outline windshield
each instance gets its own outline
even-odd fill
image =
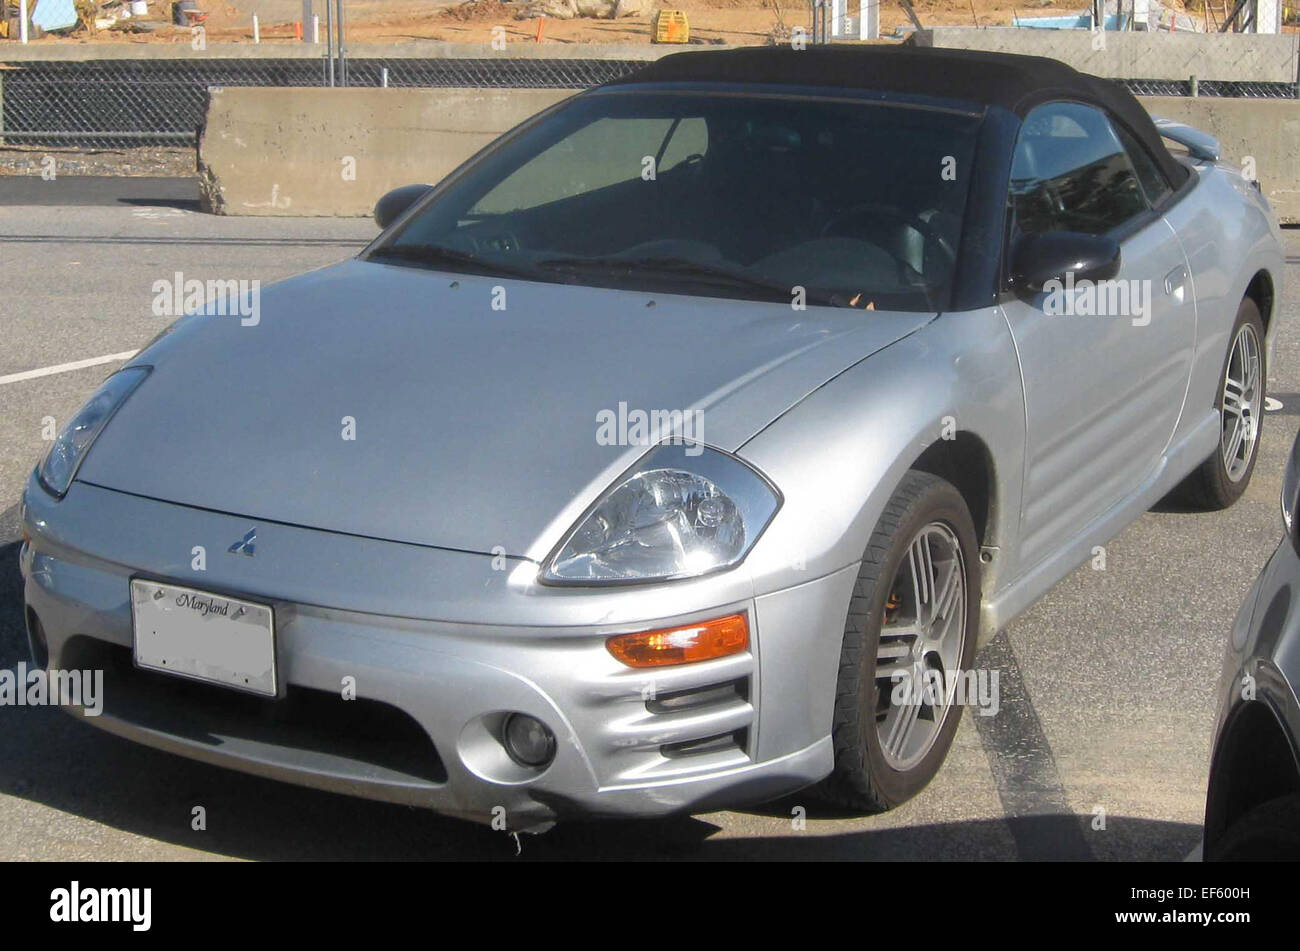
[[[450,182],[436,197],[366,254],[373,260],[435,269],[642,290],[893,310],[933,311],[946,308],[956,258],[979,117],[964,112],[904,104],[810,96],[640,91],[583,96],[493,151]]]

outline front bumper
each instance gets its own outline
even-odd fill
[[[661,815],[769,799],[817,782],[832,769],[831,713],[842,632],[856,565],[757,598],[742,571],[690,582],[613,592],[540,587],[533,562],[359,538],[189,508],[79,483],[59,502],[30,481],[24,500],[24,527],[31,540],[21,552],[29,633],[54,669],[106,671],[102,713],[83,722],[140,742],[217,765],[313,787],[417,806],[515,829],[540,829],[561,817]],[[129,578],[140,575],[273,604],[282,697],[270,701],[136,669],[133,665]],[[679,624],[743,610],[750,616],[751,651],[715,661],[649,671],[624,668],[603,647],[611,634]],[[501,722],[509,712],[527,713],[548,724],[557,737],[557,756],[547,768],[535,771],[511,761],[499,740]],[[256,558],[227,553],[252,525],[257,527]],[[193,568],[201,547],[205,570]]]

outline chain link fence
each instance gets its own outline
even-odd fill
[[[1300,84],[1273,82],[1223,81],[1200,80],[1194,93],[1192,81],[1129,79],[1120,81],[1136,96],[1188,96],[1197,95],[1203,97],[1271,99],[1299,99]]]
[[[319,86],[327,84],[324,58],[176,59],[0,62],[0,144],[92,148],[116,148],[149,145],[193,145],[206,107],[206,89],[217,86]],[[396,58],[348,58],[349,86],[510,88],[586,88],[619,78],[646,65],[644,60],[545,58],[464,58],[426,59]],[[1200,81],[1196,94],[1208,97],[1297,98],[1297,84],[1284,83]],[[1192,96],[1191,81],[1131,79],[1122,81],[1137,95]]]
[[[204,113],[209,86],[326,86],[323,61],[312,58],[276,59],[242,59],[46,61],[0,64],[0,143],[15,144],[114,147],[193,144]],[[644,60],[534,58],[348,59],[348,86],[511,88],[586,88],[610,81],[646,65]]]

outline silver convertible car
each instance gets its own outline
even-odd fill
[[[250,773],[533,831],[576,816],[647,816],[769,799],[809,786],[849,808],[880,811],[909,799],[937,773],[965,707],[983,696],[975,649],[1154,502],[1176,489],[1197,506],[1227,507],[1245,490],[1257,455],[1270,328],[1283,265],[1277,225],[1257,186],[1221,163],[1209,136],[1152,120],[1126,90],[1045,59],[914,49],[767,49],[673,54],[622,80],[579,94],[512,130],[435,186],[406,186],[379,201],[380,236],[356,258],[271,286],[250,309],[197,308],[108,378],[65,428],[26,486],[23,511],[26,618],[34,658],[54,670],[104,670],[103,708],[86,723],[159,748]]]

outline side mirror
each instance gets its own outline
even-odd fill
[[[425,184],[413,184],[396,188],[383,195],[375,205],[374,218],[380,228],[385,229],[414,204],[433,190],[433,186]]]
[[[1074,232],[1048,232],[1023,236],[1015,248],[1012,259],[1011,278],[1017,292],[1039,292],[1047,282],[1055,280],[1064,283],[1070,274],[1073,281],[1098,281],[1113,278],[1120,270],[1121,252],[1119,243],[1109,238]]]
[[[1292,447],[1284,473],[1281,495],[1281,506],[1284,529],[1296,551],[1300,554],[1300,526],[1297,519],[1297,508],[1300,504],[1300,436]]]

